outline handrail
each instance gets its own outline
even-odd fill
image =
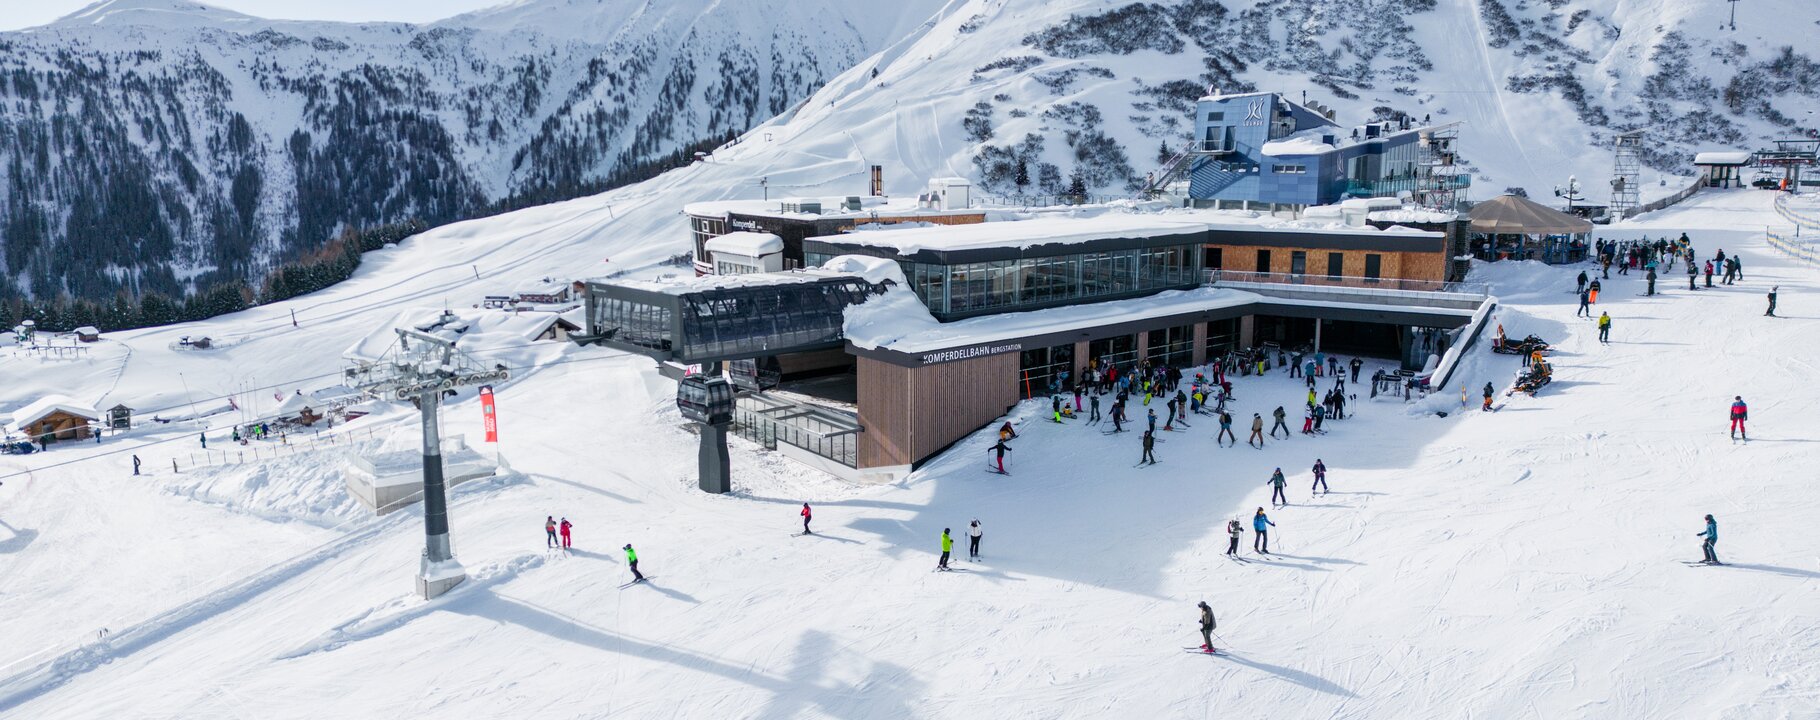
[[[1293,274],[1238,271],[1219,269],[1205,269],[1204,284],[1239,283],[1277,284],[1324,288],[1337,288],[1386,292],[1417,292],[1457,294],[1484,297],[1490,296],[1489,285],[1482,283],[1453,282],[1413,279],[1359,277],[1355,276],[1334,276],[1315,274]]]

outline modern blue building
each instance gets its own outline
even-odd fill
[[[1453,210],[1455,193],[1469,186],[1469,175],[1455,171],[1458,123],[1428,125],[1407,117],[1343,128],[1319,105],[1304,106],[1271,92],[1209,95],[1197,101],[1194,144],[1166,174],[1187,173],[1189,203],[1198,207],[1260,210],[1294,215],[1309,206],[1332,204],[1348,198],[1408,196],[1416,205]]]

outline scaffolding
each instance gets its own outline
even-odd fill
[[[1615,139],[1613,175],[1611,181],[1611,197],[1609,203],[1609,213],[1616,218],[1626,217],[1634,213],[1639,204],[1639,191],[1641,179],[1641,166],[1639,153],[1644,132],[1637,130],[1618,134]]]
[[[1457,193],[1465,184],[1459,171],[1458,147],[1460,123],[1454,122],[1435,126],[1421,131],[1419,137],[1415,187],[1412,193],[1413,201],[1420,206],[1446,212],[1458,210]]]

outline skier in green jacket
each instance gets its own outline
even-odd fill
[[[952,549],[953,544],[949,528],[944,528],[941,535],[941,554],[938,566],[938,570],[949,570],[948,563]]]
[[[628,564],[635,577],[634,582],[641,582],[645,579],[638,569],[638,558],[636,553],[631,544],[625,544],[624,549],[626,555]]]

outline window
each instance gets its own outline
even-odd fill
[[[1066,344],[1050,347],[1025,350],[1020,354],[1020,372],[1018,378],[1018,394],[1028,397],[1065,392],[1076,380],[1073,375],[1074,344]]]
[[[1306,174],[1306,165],[1297,164],[1293,165],[1286,165],[1280,164],[1273,166],[1273,172],[1280,174]]]
[[[1306,273],[1307,252],[1303,251],[1292,251],[1290,273],[1294,275],[1301,275]]]
[[[1267,273],[1271,272],[1271,263],[1270,250],[1257,250],[1257,259],[1256,272],[1263,273]]]
[[[1328,253],[1327,275],[1330,277],[1341,277],[1343,273],[1344,263],[1344,257],[1343,253],[1335,252]]]
[[[1365,257],[1365,277],[1369,279],[1378,279],[1381,275],[1381,255],[1375,254],[1367,254]]]
[[[1207,122],[1216,122],[1223,121],[1224,114],[1223,111],[1211,111],[1207,113]]]
[[[1119,335],[1108,338],[1091,341],[1089,345],[1089,361],[1097,363],[1102,370],[1110,364],[1121,368],[1122,373],[1131,369],[1136,361],[1136,335]]]
[[[1209,360],[1222,356],[1229,351],[1234,349],[1238,346],[1240,320],[1237,318],[1209,321],[1206,342],[1207,355]]]
[[[760,272],[760,268],[755,266],[723,260],[716,259],[716,273],[722,275],[734,275]]]
[[[1223,248],[1215,247],[1208,247],[1203,249],[1204,261],[1204,267],[1211,269],[1219,269],[1223,267]]]
[[[1147,332],[1147,359],[1153,364],[1160,364],[1180,367],[1189,365],[1192,361],[1193,343],[1193,325],[1182,325],[1171,327],[1153,329]]]

